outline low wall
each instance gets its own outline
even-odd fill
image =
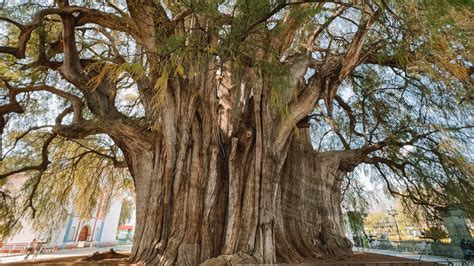
[[[79,247],[77,243],[71,243],[60,245],[44,245],[40,253],[66,252],[67,251],[79,250],[98,247],[110,247],[118,245],[116,241],[109,241],[107,242],[85,242],[83,247]],[[0,253],[25,253],[29,243],[6,243],[0,248]]]
[[[371,248],[390,250],[400,251],[402,252],[406,252],[429,254],[431,251],[431,242],[423,241],[398,241],[380,240],[376,240],[371,243]]]
[[[432,243],[431,248],[432,252],[431,255],[446,256],[452,257],[455,258],[463,258],[464,256],[462,249],[458,246],[448,244],[440,243]]]
[[[464,256],[462,249],[458,246],[453,245],[449,244],[426,241],[398,241],[380,240],[376,240],[371,243],[370,248],[386,250],[391,250],[403,252],[410,252],[420,254],[424,254],[442,256],[457,258],[463,258]]]

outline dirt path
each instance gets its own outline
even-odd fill
[[[350,266],[375,265],[378,263],[382,266],[386,266],[390,265],[397,266],[417,266],[421,265],[426,266],[430,266],[435,264],[428,262],[423,262],[397,257],[376,254],[356,253],[355,254],[348,256],[319,260],[301,264],[300,265],[322,265],[326,266],[335,265],[352,265]],[[81,262],[81,260],[87,257],[85,255],[80,257],[76,257],[40,260],[35,261],[11,263],[9,264],[1,264],[5,265],[25,266],[30,265],[75,265],[73,266],[82,265],[102,265],[100,266],[133,265],[126,262],[126,259],[105,259],[107,260]]]

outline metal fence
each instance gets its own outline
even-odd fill
[[[376,240],[369,243],[369,248],[374,249],[385,250],[389,250],[401,252],[408,252],[417,254],[422,255],[430,255],[450,257],[460,259],[464,257],[464,252],[459,245],[454,245],[450,244],[433,242],[423,241],[396,241],[380,240]]]
[[[92,249],[107,247],[115,247],[118,243],[115,241],[109,241],[107,242],[96,242],[86,243],[83,247],[79,247],[77,243],[73,243],[60,245],[44,245],[41,249],[41,254],[52,253],[59,253],[75,251]],[[26,253],[29,243],[9,243],[4,245],[0,249],[0,253],[17,254],[22,254]]]
[[[382,255],[396,257],[400,257],[400,260],[396,259],[390,261],[378,262],[351,263],[341,264],[334,264],[342,266],[357,265],[362,265],[373,266],[377,265],[384,266],[394,265],[406,266],[417,265],[428,266],[435,265],[458,266],[474,266],[474,260],[457,259],[455,258],[434,256],[419,252],[412,252],[401,249],[395,250],[394,249],[388,250],[379,249],[361,248],[354,248],[353,250],[361,253]]]
[[[335,263],[323,264],[329,266],[473,266],[474,262],[464,261],[440,261],[436,262],[416,261],[415,262],[411,261],[388,261],[384,262],[370,262],[344,263],[346,262],[339,263]]]

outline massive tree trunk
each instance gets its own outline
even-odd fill
[[[352,169],[352,164],[359,161],[357,151],[336,151],[319,153],[315,152],[311,144],[309,130],[301,130],[298,135],[294,136],[283,168],[277,205],[277,228],[276,233],[277,261],[288,262],[303,261],[309,258],[319,258],[327,256],[342,255],[350,253],[351,243],[344,236],[343,223],[341,209],[341,181],[346,172]]]
[[[37,170],[43,174],[49,166],[48,147],[58,135],[65,139],[80,139],[91,135],[106,134],[120,147],[135,183],[137,218],[134,246],[130,260],[155,265],[194,265],[204,262],[210,264],[225,260],[259,263],[300,262],[330,255],[350,253],[350,243],[344,238],[340,205],[342,177],[361,162],[382,163],[405,175],[405,165],[382,157],[365,155],[391,145],[400,148],[414,143],[440,130],[423,134],[417,129],[405,127],[379,130],[376,126],[388,124],[378,113],[368,123],[363,118],[364,132],[359,132],[356,120],[359,113],[373,113],[372,109],[363,106],[354,113],[351,107],[358,108],[356,102],[350,105],[336,94],[340,85],[358,66],[368,63],[403,69],[407,67],[396,60],[377,55],[379,50],[397,50],[373,39],[375,35],[385,36],[372,24],[381,22],[385,7],[372,3],[352,7],[346,4],[324,5],[324,1],[228,1],[184,1],[128,0],[117,5],[97,5],[97,9],[69,5],[69,0],[55,0],[57,7],[41,9],[32,18],[31,23],[23,25],[8,18],[0,18],[20,31],[17,46],[0,46],[0,52],[31,62],[32,82],[44,85],[13,88],[4,78],[9,103],[0,105],[0,134],[6,124],[2,115],[25,112],[16,98],[17,94],[42,91],[54,94],[70,104],[57,115],[53,129],[41,148],[41,163],[0,175],[0,179],[19,172]],[[323,99],[326,110],[321,112],[334,133],[340,138],[345,150],[317,153],[312,149],[306,118]],[[333,100],[348,117],[348,134],[365,140],[364,147],[351,150],[351,141],[346,141],[333,120]],[[337,18],[345,14],[359,19],[342,18],[357,25],[357,29],[331,31],[331,23],[341,23]],[[119,107],[124,89],[138,97],[131,104]],[[59,15],[62,28],[61,38],[55,39],[57,18],[41,23],[49,15]],[[26,49],[33,32],[40,43],[36,49]],[[120,165],[113,146],[111,155],[95,152]],[[366,79],[357,72],[352,83],[358,84]],[[62,84],[68,83],[64,90],[47,85],[53,83]],[[34,214],[32,193],[29,202]],[[46,28],[55,29],[47,35]],[[384,131],[388,137],[381,140]],[[37,50],[37,57],[30,56]],[[99,28],[88,26],[95,23]],[[28,129],[39,130],[42,126]]]
[[[181,72],[190,74],[165,75],[167,82],[150,81],[151,84],[160,84],[163,97],[160,104],[144,105],[153,129],[149,135],[143,135],[143,143],[128,135],[125,130],[112,130],[109,134],[122,149],[135,182],[137,203],[137,223],[131,261],[148,263],[152,265],[195,265],[206,261],[210,264],[215,263],[212,258],[257,263],[296,262],[332,254],[350,253],[350,246],[342,235],[340,204],[340,181],[348,167],[343,166],[356,157],[351,151],[315,154],[309,142],[309,130],[304,129],[296,134],[296,124],[313,110],[315,102],[322,94],[339,84],[331,75],[338,68],[339,60],[331,60],[319,74],[306,84],[311,89],[301,90],[302,78],[309,64],[307,56],[295,56],[287,60],[289,67],[286,90],[295,96],[283,95],[280,106],[275,106],[272,96],[275,76],[250,63],[239,64],[232,60],[220,60],[204,55],[196,55],[186,61]],[[275,59],[271,52],[262,50],[258,60],[271,62]],[[214,45],[218,41],[195,32],[196,38]],[[148,87],[139,85],[139,91],[146,99]],[[189,19],[190,28],[199,27],[195,20]],[[289,106],[289,114],[285,115],[281,106]],[[303,151],[305,155],[297,155]],[[156,77],[164,74],[159,72]]]
[[[300,262],[313,258],[350,253],[350,244],[343,236],[340,206],[340,182],[344,171],[338,169],[344,156],[340,154],[316,154],[302,135],[309,133],[302,131],[299,136],[294,136],[282,169],[264,158],[254,138],[246,145],[233,137],[229,148],[203,142],[206,137],[189,131],[193,139],[181,138],[181,150],[173,167],[167,167],[167,153],[160,144],[150,154],[141,150],[133,160],[137,162],[132,168],[136,180],[137,210],[137,224],[131,261],[159,264],[196,265],[208,259],[224,254],[237,254],[248,262]]]
[[[113,137],[123,150],[136,185],[137,223],[131,261],[147,263],[154,265],[195,265],[206,261],[211,264],[215,262],[209,259],[225,255],[222,260],[236,259],[240,262],[267,263],[282,262],[299,262],[332,254],[346,254],[350,252],[350,244],[343,236],[341,221],[340,200],[340,182],[354,156],[352,152],[315,153],[310,145],[308,129],[300,129],[298,133],[290,133],[281,150],[275,148],[275,133],[280,124],[267,106],[269,99],[256,84],[251,94],[226,98],[225,91],[218,97],[202,88],[197,95],[181,86],[178,105],[173,99],[165,99],[161,118],[161,134],[148,141],[153,144],[148,146],[140,142],[125,142],[124,131],[118,131]],[[201,87],[212,89],[212,85]]]

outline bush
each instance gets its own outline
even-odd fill
[[[439,227],[432,227],[428,229],[425,234],[425,237],[431,239],[436,242],[439,242],[441,239],[446,238],[447,238],[448,234],[447,233],[443,228]]]

